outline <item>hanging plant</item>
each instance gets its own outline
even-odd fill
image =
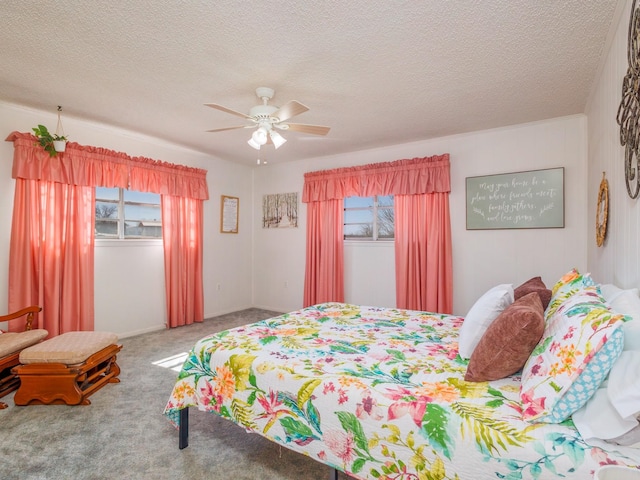
[[[44,150],[48,152],[51,157],[55,157],[59,152],[63,152],[65,151],[67,139],[64,135],[52,134],[48,131],[47,127],[43,125],[39,125],[32,129],[38,139],[38,144],[44,148]]]

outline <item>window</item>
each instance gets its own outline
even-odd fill
[[[162,228],[160,198],[160,194],[133,191],[120,188],[114,188],[96,187],[95,226],[95,238],[136,239],[162,238]]]
[[[393,195],[386,196],[360,197],[346,197],[344,200],[344,240],[394,240],[394,220]]]

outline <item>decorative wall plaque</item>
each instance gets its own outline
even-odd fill
[[[640,57],[639,53],[640,45],[640,13],[636,7],[636,0],[633,0],[630,17],[628,37],[628,69],[622,83],[622,97],[617,114],[617,122],[620,127],[620,144],[625,147],[625,175],[627,190],[630,197],[636,199],[640,191],[639,149],[640,145]]]
[[[466,177],[466,230],[544,228],[564,228],[564,167],[558,168],[473,177]]]
[[[225,195],[221,195],[220,233],[231,233],[238,234],[239,205],[239,198]]]

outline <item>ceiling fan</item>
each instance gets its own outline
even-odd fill
[[[286,122],[287,120],[308,110],[308,107],[294,100],[289,101],[281,107],[269,105],[268,101],[274,97],[274,90],[268,87],[257,87],[256,94],[264,103],[255,106],[250,109],[249,114],[245,114],[214,103],[208,103],[204,105],[250,120],[251,124],[208,130],[208,132],[216,132],[244,128],[257,128],[247,143],[258,151],[264,144],[273,144],[276,149],[285,143],[286,139],[275,130],[286,130],[317,135],[326,135],[331,127]]]

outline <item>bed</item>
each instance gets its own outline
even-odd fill
[[[640,466],[640,450],[604,443],[600,445],[586,444],[569,419],[559,424],[525,422],[520,394],[520,374],[489,382],[469,382],[464,379],[469,361],[459,357],[458,338],[463,318],[451,315],[327,302],[199,339],[184,363],[164,412],[180,429],[180,448],[187,446],[188,406],[214,413],[272,441],[328,465],[336,479],[338,469],[357,479],[450,479],[591,478],[598,467],[607,464]]]

